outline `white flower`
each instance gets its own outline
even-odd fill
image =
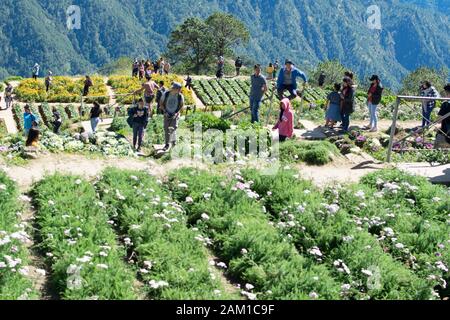
[[[203,195],[204,199],[209,200],[211,198],[211,194],[209,193],[204,193]]]
[[[0,184],[0,190],[4,190],[3,191],[7,190],[7,186],[4,184]]]
[[[182,183],[178,184],[179,189],[180,188],[187,189],[188,187],[189,186],[185,183]]]
[[[202,219],[204,220],[208,220],[211,218],[205,213],[204,212],[201,216]]]
[[[193,198],[191,197],[186,197],[185,202],[188,203],[193,203]]]
[[[220,262],[216,264],[217,267],[225,269],[227,268],[227,266],[224,262]]]
[[[81,263],[85,263],[90,262],[92,258],[89,256],[86,255],[81,258],[77,258],[76,261]]]
[[[71,264],[67,269],[67,271],[66,271],[68,275],[76,274],[80,272],[81,270],[81,266],[76,266],[78,265]]]
[[[248,283],[246,285],[245,283],[245,287],[248,291],[252,291],[250,290],[254,289],[254,286]]]
[[[18,271],[21,275],[26,276],[27,276],[29,272],[29,268],[25,266],[25,267],[19,269]]]
[[[124,237],[124,244],[128,246],[133,244],[132,243],[132,242],[130,238],[126,237],[125,239]]]
[[[325,205],[325,206],[329,213],[333,215],[337,213],[339,211],[340,207],[336,204],[332,204],[330,205]]]
[[[363,199],[365,199],[365,194],[363,190],[360,190],[356,192],[355,195],[357,197]]]
[[[7,266],[4,262],[0,261],[0,270],[2,268],[6,268]]]
[[[446,265],[441,261],[437,261],[435,264],[437,269],[441,270],[445,272],[448,272],[449,271]]]
[[[48,203],[50,206],[54,206],[55,204],[55,202],[51,200],[49,200]]]
[[[370,270],[364,269],[362,269],[361,272],[367,276],[369,276],[369,277],[373,275],[373,274]]]
[[[315,292],[311,292],[310,294],[309,292],[309,297],[312,299],[318,299],[319,297],[319,295]]]
[[[318,247],[314,247],[309,250],[308,251],[310,254],[315,256],[322,257],[322,255],[323,255]]]
[[[108,266],[105,264],[97,264],[96,267],[102,269],[108,269]]]
[[[347,291],[351,289],[351,285],[349,284],[344,284],[341,286],[341,290],[343,291]]]
[[[83,182],[79,179],[77,179],[75,182],[75,184],[79,185]]]
[[[146,274],[150,272],[146,269],[141,268],[140,271],[142,274]]]
[[[47,275],[46,274],[46,271],[44,269],[40,269],[39,268],[35,269],[35,272],[40,275],[43,276]]]
[[[244,248],[241,249],[241,254],[243,255],[248,254],[248,250]]]
[[[309,194],[312,192],[309,190],[304,190],[303,193],[305,194]]]
[[[401,243],[396,243],[395,246],[397,249],[403,249],[405,246]]]
[[[100,254],[99,255],[103,257],[107,257],[108,255],[109,254],[103,251],[102,251],[98,253]]]
[[[149,283],[150,287],[154,289],[159,289],[157,288],[165,287],[169,285],[166,281],[159,281],[151,280]]]
[[[150,261],[145,261],[143,262],[144,266],[148,269],[151,269],[153,265],[154,264]]]
[[[210,260],[209,263],[209,265],[213,266],[217,265],[216,264],[214,260]]]
[[[434,197],[433,196],[432,201],[436,203],[436,202],[440,202],[442,200],[438,197]]]
[[[139,180],[138,177],[137,177],[133,175],[129,177],[131,178],[129,179],[135,180],[133,181],[138,181]]]

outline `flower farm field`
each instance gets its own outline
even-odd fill
[[[35,210],[35,229],[28,235],[29,227],[20,222],[21,201],[15,183],[4,175],[0,175],[1,210],[5,213],[0,221],[0,291],[2,299],[32,299],[42,297],[25,271],[30,267],[29,253],[24,244],[33,235],[47,267],[49,284],[58,299],[184,299],[317,300],[373,300],[394,299],[417,300],[444,299],[450,296],[446,283],[449,279],[450,250],[449,227],[450,202],[449,191],[446,187],[432,185],[424,179],[393,170],[379,171],[363,177],[359,183],[333,185],[320,189],[299,177],[299,172],[286,167],[270,177],[249,165],[235,165],[215,170],[190,168],[174,169],[157,178],[144,171],[107,168],[94,179],[62,174],[48,175],[31,186],[30,194]]]

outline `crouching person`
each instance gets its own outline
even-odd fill
[[[164,94],[161,100],[161,108],[164,114],[165,147],[164,147],[163,151],[167,151],[176,144],[176,131],[178,128],[178,124],[181,112],[184,106],[184,98],[181,92],[182,86],[180,83],[174,82],[172,85],[171,89]]]
[[[144,105],[144,99],[139,99],[137,107],[132,108],[128,111],[128,115],[131,122],[132,127],[133,131],[133,147],[137,152],[141,152],[144,137],[144,133],[147,126],[148,125],[149,111],[148,107]],[[136,146],[137,143],[137,148]]]

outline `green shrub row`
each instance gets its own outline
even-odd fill
[[[161,185],[152,177],[146,173],[133,171],[123,171],[115,169],[107,169],[97,186],[100,191],[101,197],[111,218],[117,221],[121,232],[130,237],[139,264],[141,276],[145,283],[145,288],[152,299],[173,299],[177,300],[188,299],[228,299],[233,297],[226,292],[218,279],[214,279],[215,275],[209,265],[207,252],[202,242],[196,239],[197,233],[187,228],[185,214],[178,204],[173,202],[166,191],[162,190]]]
[[[57,175],[47,177],[35,185],[32,192],[37,209],[36,219],[41,239],[41,246],[47,253],[47,259],[52,271],[52,281],[61,299],[136,299],[133,274],[124,262],[125,252],[117,243],[117,238],[110,224],[102,203],[98,199],[94,188],[90,183],[73,176]]]

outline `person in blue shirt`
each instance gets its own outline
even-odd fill
[[[33,125],[33,122],[37,121],[37,120],[36,116],[32,113],[29,105],[26,105],[24,108],[24,116],[23,114],[24,120],[24,130],[25,136],[28,136],[28,134]]]
[[[291,100],[296,98],[298,96],[297,91],[297,78],[301,78],[307,84],[308,80],[305,73],[296,68],[291,60],[286,60],[284,68],[281,68],[277,81],[277,91],[279,99],[281,100],[285,97],[283,95],[286,90],[290,93],[289,99]]]

